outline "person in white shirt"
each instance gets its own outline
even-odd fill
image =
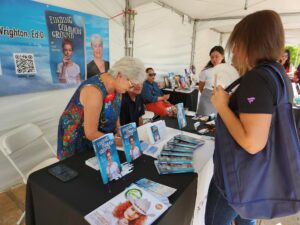
[[[71,58],[73,54],[73,43],[71,39],[65,38],[62,43],[62,48],[64,56],[62,62],[60,62],[57,66],[57,71],[59,83],[74,84],[79,84],[80,82],[80,67],[74,62],[73,62]]]
[[[224,50],[222,46],[214,46],[210,51],[210,60],[201,72],[200,76],[199,77],[199,90],[201,93],[201,95],[199,103],[196,114],[198,116],[203,116],[208,115],[212,113],[216,113],[216,111],[211,102],[210,99],[212,95],[214,78],[212,72],[212,68],[217,65],[223,63],[225,63],[224,54]]]

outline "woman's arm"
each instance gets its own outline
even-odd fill
[[[238,116],[241,118],[236,117],[234,113],[231,110],[228,105],[229,99],[229,94],[220,86],[214,90],[214,94],[211,99],[211,100],[218,112],[229,132],[236,142],[244,149],[251,154],[255,154],[262,150],[265,146],[267,142],[272,118],[272,114],[253,113],[242,113]]]
[[[201,81],[199,81],[199,89],[202,94],[205,84],[205,82]]]
[[[99,117],[102,109],[102,95],[98,88],[94,86],[86,86],[81,90],[80,95],[80,101],[84,108],[84,129],[85,135],[87,139],[92,140],[96,139],[104,135],[105,134],[99,131],[98,130]]]
[[[122,146],[122,141],[120,135],[119,129],[120,125],[120,118],[118,118],[117,122],[116,120],[116,125],[115,134],[114,138],[117,146]]]

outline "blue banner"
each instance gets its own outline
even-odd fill
[[[75,11],[26,0],[7,0],[1,1],[0,14],[0,44],[1,48],[0,55],[0,96],[4,96],[72,87],[77,86],[80,82],[86,78],[87,64],[94,60],[95,53],[91,46],[91,40],[93,36],[101,37],[102,43],[102,47],[101,56],[104,61],[109,61],[109,36],[108,19]]]

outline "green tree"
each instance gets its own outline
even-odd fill
[[[300,62],[300,51],[299,47],[296,47],[291,45],[288,45],[284,47],[289,50],[290,54],[290,64],[291,62],[294,66],[295,65],[296,68],[294,69],[296,69]],[[297,55],[298,53],[298,57]]]

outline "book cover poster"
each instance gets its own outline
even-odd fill
[[[136,123],[131,123],[124,125],[119,128],[123,144],[124,148],[125,155],[128,162],[131,162],[141,156],[142,152],[142,150],[139,139],[136,126]]]
[[[48,36],[50,56],[50,62],[52,81],[55,83],[59,83],[73,85],[80,84],[81,80],[84,80],[85,76],[85,48],[84,50],[85,26],[84,19],[82,16],[63,13],[52,11],[47,10],[45,13],[45,17],[48,30]]]
[[[153,223],[162,213],[166,211],[169,206],[166,205],[162,202],[154,197],[142,188],[141,188],[134,184],[132,184],[129,188],[125,189],[125,190],[84,217],[91,225],[131,225],[129,224],[138,225],[149,225]]]
[[[152,123],[148,123],[146,126],[146,129],[149,143],[152,144],[156,144],[165,139],[166,137],[166,125],[164,120],[160,120]]]
[[[0,44],[1,48],[0,55],[0,97],[4,96],[69,88],[78,86],[78,80],[83,81],[86,76],[86,66],[96,58],[101,56],[105,62],[109,62],[109,32],[108,19],[76,11],[28,0],[6,0],[1,2],[0,13]],[[92,48],[92,41],[94,36],[101,37],[102,42],[101,49]],[[69,43],[65,45],[65,55],[62,46],[64,40]],[[69,47],[73,44],[73,48]]]
[[[161,139],[161,138],[158,127],[157,125],[154,125],[150,127],[153,139],[155,143],[159,142]]]
[[[97,157],[100,169],[101,176],[104,184],[108,183],[110,181],[119,179],[121,176],[121,167],[119,157],[117,152],[113,134],[111,133],[110,133],[92,141],[93,147]]]
[[[181,173],[185,173],[194,172],[194,169],[192,164],[190,163],[183,163],[179,164],[175,163],[163,163],[157,160],[155,160],[154,163],[157,170],[159,174],[164,174]]]
[[[179,128],[180,129],[184,128],[187,124],[184,108],[183,103],[180,103],[176,104],[177,113],[177,117]]]

